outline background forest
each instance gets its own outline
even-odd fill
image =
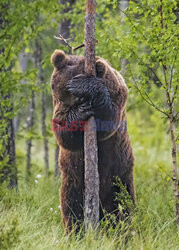
[[[179,108],[178,97],[178,73],[179,63],[178,56],[179,44],[178,11],[177,0],[139,0],[133,1],[121,0],[103,0],[97,1],[96,36],[98,43],[96,47],[96,55],[103,57],[124,76],[129,89],[129,95],[127,108],[128,124],[128,129],[135,157],[134,178],[136,194],[136,206],[131,224],[122,221],[116,229],[111,228],[106,232],[106,224],[96,231],[89,230],[84,236],[66,235],[61,220],[59,198],[60,174],[57,166],[58,156],[58,149],[55,138],[51,130],[52,106],[50,79],[53,68],[50,61],[51,55],[55,49],[61,49],[69,53],[68,47],[53,37],[61,35],[74,47],[82,43],[84,38],[85,0],[53,0],[49,1],[39,0],[0,0],[0,158],[0,249],[163,249],[179,249],[179,233],[177,227],[179,223],[179,204],[177,167],[178,121]],[[84,48],[80,48],[75,54],[84,55]]]

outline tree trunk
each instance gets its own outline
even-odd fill
[[[24,51],[23,50],[20,54],[19,59],[21,71],[23,72],[24,75],[25,73],[27,68],[28,56],[26,52]],[[19,110],[17,115],[18,116],[14,117],[13,126],[14,124],[15,135],[18,132],[20,125],[22,115],[22,111],[20,110]],[[24,84],[25,82],[25,80],[23,80],[22,79],[21,84]]]
[[[99,220],[99,185],[98,162],[98,153],[97,146],[96,129],[92,129],[91,125],[95,123],[94,117],[91,117],[88,122],[86,126],[87,130],[84,134],[84,147],[85,169],[85,224],[87,229],[91,226],[94,228]],[[96,75],[95,66],[95,46],[96,42],[95,35],[95,27],[96,5],[96,0],[87,0],[86,3],[85,31],[85,73],[91,75]]]
[[[12,96],[10,93],[4,97],[3,92],[1,89],[1,100],[5,99],[10,101],[11,102],[11,106],[7,108],[5,107],[1,107],[0,110],[0,115],[1,121],[5,122],[6,123],[6,127],[5,128],[0,135],[2,139],[1,144],[2,142],[3,150],[1,153],[0,161],[5,161],[5,163],[0,170],[0,184],[7,180],[8,184],[8,187],[11,188],[17,187],[18,183],[17,178],[16,155],[15,148],[15,136],[13,124],[13,119],[9,119],[3,115],[14,111],[13,110]],[[6,163],[5,159],[7,158],[9,159]]]
[[[91,117],[88,121],[87,126],[84,128],[88,131],[84,132],[84,149],[85,171],[85,224],[88,229],[91,225],[93,229],[94,228],[99,220],[99,183],[98,162],[98,152],[96,134],[96,129],[90,129],[93,127],[90,125],[95,124],[95,122],[94,117]]]
[[[28,116],[26,121],[27,123],[27,131],[33,130],[32,129],[34,125],[34,121],[35,105],[35,94],[34,90],[32,90],[31,95],[31,100],[28,107],[29,111],[28,109]],[[28,176],[30,175],[31,169],[31,152],[32,144],[32,140],[30,137],[28,140],[27,138],[26,145],[27,150],[26,155],[26,171]]]
[[[13,106],[12,95],[9,88],[5,95],[2,85],[2,83],[0,83],[0,125],[1,129],[0,134],[0,140],[2,148],[1,150],[0,148],[0,161],[2,162],[0,170],[0,184],[7,180],[8,184],[8,187],[11,188],[17,187],[18,183],[17,178],[16,155],[15,148],[15,135],[13,125],[13,119],[8,118],[6,115],[13,112]],[[8,26],[8,21],[4,19],[3,14],[6,15],[6,11],[8,8],[8,4],[1,5],[2,9],[2,13],[0,13],[0,28],[3,29],[7,24]],[[0,72],[4,72],[12,70],[10,66],[8,69],[4,68],[0,68]],[[10,105],[9,106],[5,106],[1,103],[5,100],[8,101]],[[0,49],[0,54],[4,54],[5,48]],[[8,159],[7,163],[6,159]]]
[[[174,95],[172,99],[171,96],[171,94],[170,89],[171,91],[172,82],[169,84],[167,80],[167,66],[162,62],[163,70],[165,82],[166,98],[168,107],[170,112],[169,115],[170,129],[172,148],[172,154],[173,172],[173,187],[175,203],[175,212],[176,218],[175,216],[177,226],[179,226],[179,188],[178,175],[177,171],[178,171],[177,167],[176,146],[176,141],[174,133],[174,120],[175,116],[174,112],[173,101]],[[165,21],[163,14],[163,4],[162,0],[160,2],[161,4],[159,9],[160,13],[161,20],[160,21],[161,24],[161,28],[164,29],[164,19]]]
[[[9,181],[9,188],[13,188],[15,187],[17,188],[18,181],[17,180],[17,173],[16,160],[15,143],[15,133],[13,123],[13,119],[10,119],[8,123],[8,142],[7,147],[8,151],[9,159],[8,165],[10,166]]]
[[[170,130],[172,146],[172,154],[173,170],[173,187],[175,202],[175,206],[176,222],[178,226],[179,224],[179,190],[178,192],[179,186],[178,180],[177,167],[177,153],[176,142],[174,134],[174,124],[173,119],[170,118]]]
[[[128,7],[129,3],[129,1],[127,0],[121,0],[120,3],[121,15],[122,21],[121,19],[122,23],[126,22],[123,20],[125,19],[125,15],[124,12],[127,7]],[[121,60],[121,74],[124,76],[126,72],[126,67],[128,62],[127,59],[125,59],[125,58]]]
[[[176,224],[179,225],[179,188],[178,175],[177,170],[178,172],[177,163],[177,152],[176,141],[174,131],[175,127],[174,122],[174,117],[175,117],[173,105],[170,93],[168,90],[168,87],[169,85],[167,81],[166,74],[166,67],[164,64],[163,68],[166,85],[167,86],[166,91],[166,98],[169,111],[170,111],[169,118],[170,127],[169,128],[171,137],[172,151],[172,155],[173,173],[173,179],[172,177],[173,182],[173,186],[175,205],[175,216]]]
[[[96,7],[96,1],[94,0],[87,0],[86,3],[86,8],[85,27],[85,70],[86,74],[93,75],[95,76],[96,75],[95,62],[95,47],[96,43],[95,34],[95,25]]]
[[[62,21],[61,21],[59,25],[59,34],[61,34],[65,39],[66,37],[66,39],[70,37],[70,29],[71,21],[70,19],[66,19]],[[55,169],[54,173],[55,177],[56,177],[60,176],[59,163],[58,165],[59,151],[60,149],[58,145],[57,145],[55,149]],[[69,6],[63,10],[63,13],[66,13],[72,9],[74,4],[77,1],[75,0],[70,0],[69,2],[68,0]],[[59,0],[59,4],[64,4],[68,2],[65,0]],[[60,43],[63,43],[63,41],[60,41]]]
[[[46,99],[45,90],[45,86],[42,87],[41,104],[41,109],[42,111],[41,115],[42,132],[44,147],[44,167],[45,175],[47,176],[49,169],[49,154],[48,143],[46,125]],[[38,68],[39,72],[39,83],[44,85],[45,83],[44,76],[41,64],[42,60],[42,49],[41,47],[38,39],[36,39],[35,46],[35,60],[36,68]]]
[[[59,32],[63,37],[67,39],[68,38],[70,37],[70,29],[71,21],[70,19],[66,19],[62,21],[61,21],[59,25]],[[76,0],[68,0],[70,1],[63,0],[59,0],[59,4],[66,4],[68,2],[69,5],[63,10],[63,13],[66,13],[70,11],[70,9],[71,11]],[[63,43],[63,41],[60,42]]]

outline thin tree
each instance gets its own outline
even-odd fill
[[[165,63],[165,59],[166,58],[162,59],[162,66],[164,78],[164,82],[163,86],[165,91],[166,99],[168,106],[169,113],[168,114],[169,126],[171,139],[172,147],[172,153],[173,173],[173,186],[175,202],[176,221],[179,226],[179,184],[177,172],[178,171],[177,162],[177,146],[176,142],[177,140],[175,137],[175,120],[177,120],[177,118],[178,114],[176,114],[175,109],[176,99],[178,95],[179,85],[172,85],[173,69],[172,67],[170,71]],[[160,21],[161,25],[162,35],[167,27],[165,28],[163,9],[164,7],[164,3],[160,0],[161,4],[159,9],[160,15]],[[167,77],[168,75],[168,69],[170,72],[170,79],[169,81]],[[164,48],[165,50],[165,46],[164,44]],[[172,91],[173,89],[174,87],[174,91]]]
[[[129,72],[133,80],[133,85],[134,87],[145,101],[147,103],[158,111],[168,120],[171,142],[173,173],[172,179],[175,203],[175,208],[176,222],[179,226],[179,185],[177,159],[177,144],[178,138],[175,134],[175,126],[179,119],[178,100],[179,91],[178,78],[178,73],[179,61],[177,52],[179,48],[178,39],[178,25],[175,13],[176,7],[166,0],[162,0],[152,3],[146,1],[142,6],[140,2],[131,1],[128,10],[124,13],[127,17],[126,22],[129,26],[130,32],[127,37],[123,36],[123,43],[121,49],[123,49],[126,56],[128,56],[129,62],[128,66]],[[160,86],[160,91],[158,96],[154,95],[153,93],[152,82],[154,86]],[[132,69],[132,60],[135,60],[135,70]],[[138,51],[138,46],[143,48],[142,53]],[[145,15],[139,15],[145,11],[146,9]],[[136,19],[137,13],[140,13],[137,18],[137,22]],[[129,46],[130,43],[133,46]],[[136,70],[136,64],[138,67]]]
[[[8,187],[11,188],[17,187],[18,182],[17,181],[17,170],[16,163],[15,140],[15,135],[14,131],[12,113],[13,115],[13,95],[11,92],[11,88],[7,86],[5,86],[1,81],[0,84],[0,125],[1,129],[0,134],[0,142],[1,146],[0,153],[0,184],[4,182],[4,181],[8,181]],[[8,8],[8,4],[4,4],[0,7],[2,7],[2,13],[0,13],[0,27],[2,30],[7,28],[8,26],[8,21],[3,17],[7,15],[6,11]],[[0,69],[0,73],[3,72],[7,72],[11,70],[11,66],[7,68],[4,68],[6,67]],[[0,53],[4,56],[5,52],[5,48],[1,48]]]
[[[96,129],[91,129],[92,124],[96,124],[95,123],[94,117],[91,117],[87,124],[87,131],[84,132],[84,147],[85,169],[85,220],[86,228],[89,228],[91,226],[94,228],[99,220],[99,184],[98,161],[98,151],[97,146]],[[95,46],[96,42],[95,35],[95,27],[96,5],[96,0],[86,0],[85,30],[85,74],[96,76],[95,63]]]
[[[15,140],[15,133],[13,123],[13,118],[8,117],[12,115],[13,109],[12,95],[11,95],[9,90],[8,94],[4,94],[2,88],[1,90],[0,88],[1,98],[1,102],[5,101],[8,105],[5,108],[0,102],[0,111],[1,109],[0,116],[1,122],[4,128],[2,130],[0,135],[2,139],[1,138],[1,143],[3,147],[3,149],[0,156],[0,161],[2,162],[0,170],[0,183],[5,182],[3,181],[8,181],[8,187],[11,188],[17,187],[18,182],[17,179],[17,170],[16,161]],[[1,88],[1,84],[0,87]]]
[[[36,39],[35,44],[35,55],[36,67],[39,71],[38,82],[42,85],[41,104],[41,124],[43,140],[44,152],[44,167],[45,175],[47,175],[49,170],[49,155],[48,142],[46,124],[46,99],[45,84],[44,73],[42,67],[42,47],[41,47],[39,39]]]
[[[61,20],[59,24],[59,34],[60,34],[65,38],[69,38],[70,36],[70,32],[71,20],[67,18],[66,18],[62,20]],[[60,145],[56,144],[55,151],[55,169],[54,173],[55,177],[58,177],[60,174],[59,166],[58,162],[59,154],[59,146]],[[74,4],[76,0],[71,0],[69,1],[68,1],[68,7],[64,8],[62,12],[62,15],[72,10]],[[63,0],[59,0],[59,5],[63,4],[64,6],[67,2],[67,1]],[[61,41],[62,43],[66,45],[66,44],[62,39]]]
[[[49,164],[48,143],[46,125],[46,106],[45,87],[42,87],[41,102],[41,120],[42,132],[44,148],[44,169],[45,175],[47,175],[49,170]],[[41,47],[38,39],[35,40],[34,60],[35,68],[39,69],[38,82],[39,84],[43,84],[45,83],[41,64],[42,60],[42,49]],[[32,89],[31,95],[31,99],[29,105],[29,110],[27,120],[27,130],[30,131],[32,130],[35,124],[35,90]],[[27,149],[27,155],[26,164],[27,172],[28,176],[30,174],[31,164],[31,155],[32,143],[32,139],[31,137],[26,141]]]
[[[23,50],[25,49],[23,49],[19,56],[19,62],[22,73],[25,74],[25,73],[27,69],[28,58],[28,54]],[[13,126],[14,124],[15,135],[18,131],[20,126],[22,115],[22,110],[19,110],[16,116],[15,118],[14,116]],[[25,84],[26,81],[23,79],[22,78],[21,84]]]
[[[129,4],[129,0],[121,0],[120,3],[120,7],[121,21],[124,25],[125,21],[125,16],[124,12],[126,8],[127,8]],[[127,60],[128,59],[123,58],[121,61],[121,74],[124,76],[126,72]]]
[[[71,19],[67,18],[66,18],[62,20],[61,20],[59,24],[59,33],[65,38],[69,38],[70,36]],[[62,15],[67,13],[73,9],[73,5],[75,4],[76,0],[70,0],[68,1],[64,0],[60,0],[58,1],[60,5],[63,4],[65,6],[61,14],[62,14]]]
[[[34,118],[35,112],[35,92],[33,89],[31,92],[31,100],[29,101],[28,110],[28,115],[26,121],[26,127],[28,132],[31,131],[34,125],[35,116]],[[32,139],[30,136],[26,141],[26,168],[27,176],[29,176],[31,171],[31,155],[32,143]]]
[[[35,91],[36,90],[32,89],[31,94],[31,98],[28,105],[28,115],[26,119],[26,128],[28,132],[32,131],[35,121]],[[32,144],[32,140],[31,136],[28,136],[28,139],[26,141],[26,171],[28,177],[31,173],[31,156]],[[35,67],[37,67],[38,60],[37,58],[36,51],[34,51],[34,56],[33,54]]]

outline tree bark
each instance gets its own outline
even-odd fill
[[[90,127],[95,124],[94,117],[91,117],[88,122],[86,127],[87,131],[84,132],[84,147],[85,169],[85,224],[88,229],[91,225],[93,229],[99,220],[99,184],[98,161],[98,151],[97,146],[96,129]],[[95,27],[96,5],[96,0],[87,0],[86,3],[85,31],[85,73],[91,75],[96,75],[95,64],[95,46],[96,42],[95,35]]]
[[[96,1],[94,0],[87,0],[86,3],[86,7],[85,26],[85,73],[91,75],[96,75],[95,62],[95,47],[96,43],[95,34],[95,26],[96,8]]]
[[[175,114],[173,101],[174,95],[172,99],[171,96],[171,94],[170,89],[171,91],[172,81],[169,86],[169,82],[167,80],[167,67],[163,61],[162,60],[162,64],[165,82],[166,99],[167,101],[169,112],[169,117],[168,117],[170,125],[170,129],[172,148],[172,153],[173,173],[173,187],[175,203],[175,218],[177,226],[179,226],[179,184],[177,170],[178,172],[177,164],[177,160],[176,141],[174,133],[174,122]],[[160,15],[160,20],[162,31],[164,28],[165,24],[164,24],[163,7],[163,2],[164,1],[160,0],[160,4],[161,4],[159,9]],[[177,93],[176,91],[175,96]]]
[[[173,106],[170,94],[168,90],[166,90],[166,96],[168,107],[170,111],[169,121],[170,125],[169,129],[170,129],[171,140],[172,148],[172,155],[173,173],[173,179],[172,177],[173,183],[173,189],[174,193],[175,205],[176,224],[179,225],[179,186],[178,177],[177,170],[178,172],[177,163],[177,152],[176,141],[174,132],[175,128],[174,121],[174,116],[175,118]],[[165,79],[166,81],[166,75],[165,68],[164,66],[164,71]],[[167,80],[166,83],[167,85]]]
[[[31,130],[33,128],[34,124],[34,120],[35,104],[35,94],[34,90],[32,90],[31,95],[31,100],[28,107],[29,111],[28,112],[28,116],[26,120],[27,126],[27,131]],[[30,137],[28,140],[27,138],[26,145],[26,151],[27,149],[26,156],[26,171],[28,176],[30,175],[31,169],[31,152],[32,144],[32,140]]]
[[[125,23],[125,16],[124,12],[127,7],[128,7],[129,3],[129,1],[127,0],[121,0],[120,3],[121,15],[121,19],[122,23]],[[126,68],[128,63],[127,59],[123,58],[121,61],[121,74],[124,76],[126,72]]]
[[[28,55],[24,50],[20,53],[19,57],[19,61],[21,70],[23,73],[24,74],[25,74],[27,67],[28,59]],[[19,110],[16,117],[14,117],[13,124],[14,126],[15,134],[17,133],[19,129],[22,116],[22,110]],[[26,81],[23,79],[21,82],[21,84],[24,84]]]
[[[15,145],[15,133],[13,123],[13,119],[9,119],[8,126],[8,140],[7,149],[9,157],[9,160],[8,165],[10,166],[9,179],[9,188],[17,188],[18,183],[17,176],[16,158]]]
[[[7,117],[6,115],[13,112],[13,103],[12,99],[13,96],[9,89],[5,94],[2,85],[2,83],[0,83],[0,99],[1,97],[0,104],[0,123],[1,129],[0,133],[1,143],[2,148],[0,154],[0,161],[2,161],[2,165],[0,169],[0,184],[7,180],[8,184],[8,188],[17,188],[18,183],[17,176],[16,156],[15,145],[15,136],[13,124],[13,117],[12,119]],[[3,11],[0,15],[0,28],[3,29],[7,24],[8,26],[8,21],[4,18],[2,13],[6,14],[6,10],[8,9],[8,4],[4,4],[1,6]],[[1,67],[0,72],[6,72],[11,70],[11,67],[7,68],[2,68]],[[1,102],[5,101],[4,100],[8,101],[10,105],[4,106]],[[0,54],[4,54],[5,50],[5,48],[0,49]],[[7,157],[8,161],[6,162]]]
[[[179,225],[179,188],[178,175],[177,170],[178,172],[177,161],[177,149],[175,136],[174,132],[175,128],[174,119],[175,116],[173,106],[171,97],[169,92],[166,88],[166,97],[169,110],[170,111],[169,120],[170,128],[169,126],[170,131],[172,148],[172,156],[173,172],[173,176],[172,178],[173,182],[173,186],[175,205],[175,216],[176,224]],[[166,82],[167,87],[168,85],[166,78],[166,70],[164,66],[164,74]]]
[[[172,100],[170,93],[168,90],[169,85],[167,81],[166,72],[167,67],[164,65],[163,64],[163,69],[165,81],[166,93],[166,98],[168,106],[169,111],[170,113],[168,118],[170,126],[169,127],[171,137],[172,151],[172,156],[173,174],[173,179],[172,177],[173,182],[173,186],[175,205],[175,216],[176,224],[179,225],[179,188],[178,175],[177,170],[178,172],[177,161],[177,152],[176,141],[174,132],[175,128],[174,120],[175,116]]]
[[[44,166],[45,176],[49,175],[48,174],[49,168],[49,153],[48,144],[46,124],[46,102],[45,87],[43,86],[42,90],[41,99],[41,118],[42,132],[44,148]],[[42,47],[41,47],[38,39],[36,39],[35,44],[35,65],[37,69],[38,67],[39,73],[39,84],[45,84],[44,76],[43,71],[41,64],[42,60]]]
[[[15,135],[13,123],[13,119],[9,119],[9,118],[3,116],[3,114],[8,113],[13,111],[13,105],[11,102],[11,107],[8,108],[4,110],[0,110],[2,111],[1,116],[0,114],[2,120],[6,122],[6,126],[5,130],[1,133],[2,138],[6,138],[6,139],[2,141],[3,149],[4,147],[2,157],[0,157],[1,162],[2,161],[5,160],[6,157],[8,157],[8,160],[6,164],[0,170],[0,183],[2,183],[5,181],[9,182],[8,183],[8,187],[11,188],[17,187],[18,183],[17,176],[16,157],[15,146]],[[7,99],[11,100],[12,99],[12,95],[10,93],[4,97],[1,94],[1,99]]]
[[[71,20],[69,19],[64,19],[66,20],[61,21],[59,25],[59,33],[66,39],[70,37],[70,30]],[[68,12],[72,9],[74,4],[76,0],[68,0],[70,1],[63,0],[59,0],[59,4],[66,4],[68,1],[69,6],[64,9],[63,12],[63,13],[67,13]],[[60,42],[63,43],[63,41]]]
[[[62,21],[61,21],[59,25],[59,34],[60,34],[66,39],[68,39],[70,36],[70,29],[71,21],[70,19],[66,19]],[[58,165],[59,151],[60,149],[58,145],[57,145],[55,149],[55,167],[54,176],[56,177],[60,176],[59,163]],[[69,12],[73,7],[74,3],[75,5],[76,0],[70,0],[69,2],[68,0],[69,6],[64,9],[62,14],[65,13]],[[68,2],[65,0],[58,0],[59,4],[64,4]],[[60,41],[60,43],[65,44],[63,41]]]
[[[179,224],[179,190],[178,192],[179,187],[177,171],[177,153],[176,142],[174,134],[174,124],[173,119],[170,119],[170,130],[172,146],[172,154],[173,170],[173,187],[175,202],[175,206],[176,222],[178,226]]]

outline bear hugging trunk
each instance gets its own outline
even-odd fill
[[[100,189],[99,193],[100,201],[100,219],[104,218],[103,211],[115,214],[117,219],[121,217],[117,208],[119,201],[116,200],[116,193],[120,193],[120,187],[114,185],[115,178],[118,176],[126,187],[134,203],[133,168],[134,159],[128,135],[126,123],[126,105],[128,89],[122,77],[107,61],[100,57],[96,57],[96,77],[85,75],[84,68],[84,56],[66,55],[63,51],[55,50],[51,59],[54,69],[51,79],[51,85],[53,100],[53,129],[58,143],[60,147],[59,164],[62,178],[62,182],[60,194],[61,211],[66,230],[70,232],[73,224],[79,225],[83,221],[84,203],[84,124],[91,116],[95,117],[97,125],[98,163],[100,183]]]

